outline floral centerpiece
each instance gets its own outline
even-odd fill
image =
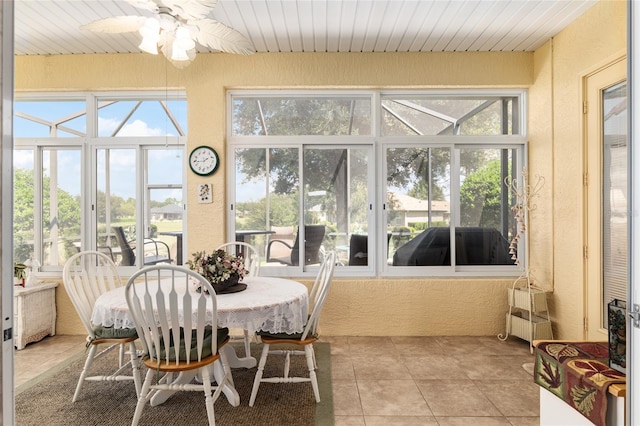
[[[200,274],[210,282],[216,293],[220,292],[239,283],[249,272],[245,266],[244,257],[241,253],[234,255],[227,252],[224,250],[220,249],[209,253],[202,251],[194,253],[192,259],[187,261],[187,266],[192,270]]]

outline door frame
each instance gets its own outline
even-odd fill
[[[584,76],[582,81],[583,89],[583,169],[584,173],[583,184],[584,205],[583,209],[584,221],[583,236],[585,244],[584,249],[584,339],[591,341],[608,341],[608,332],[603,326],[605,312],[603,308],[602,247],[602,192],[603,166],[602,149],[603,145],[602,136],[602,90],[628,80],[627,75],[626,55],[622,55]]]

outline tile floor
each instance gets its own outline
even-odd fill
[[[488,337],[335,337],[322,339],[331,343],[333,396],[335,425],[401,425],[478,426],[511,425],[526,426],[539,424],[539,391],[531,376],[521,365],[533,362],[528,343],[516,338],[510,338],[505,342]]]
[[[526,426],[539,424],[539,405],[538,388],[522,365],[533,362],[528,343],[513,337],[502,343],[495,337],[323,337],[331,345],[334,416],[335,426],[354,425],[393,425],[486,426],[501,425]],[[15,352],[14,362],[16,387],[82,351],[84,347],[84,336],[67,336],[57,335],[29,345],[25,349]]]

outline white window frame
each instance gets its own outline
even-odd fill
[[[389,147],[452,147],[452,170],[457,170],[453,152],[457,148],[517,149],[516,161],[520,170],[527,165],[527,93],[525,89],[452,89],[448,90],[375,91],[333,90],[228,90],[227,95],[227,142],[229,155],[227,159],[227,191],[229,219],[227,225],[227,239],[235,239],[234,205],[235,201],[235,159],[233,153],[236,148],[269,148],[279,146],[299,146],[301,150],[307,146],[321,144],[325,146],[337,143],[343,146],[371,145],[373,155],[369,163],[369,175],[374,177],[369,181],[370,202],[373,207],[369,212],[369,247],[376,247],[367,267],[336,268],[335,275],[347,277],[460,277],[519,276],[526,267],[526,235],[519,245],[521,265],[468,265],[456,266],[454,258],[451,266],[391,266],[386,263],[386,239],[380,239],[387,229],[386,194],[386,175],[380,171],[386,170],[385,150]],[[233,96],[250,97],[303,97],[346,97],[354,96],[369,96],[372,104],[371,119],[371,136],[236,136],[232,135],[233,117]],[[516,97],[518,105],[517,135],[502,135],[472,136],[468,135],[418,136],[382,136],[381,119],[382,113],[381,100],[388,97],[418,97],[466,97],[470,96],[489,97]],[[451,173],[451,247],[455,250],[455,224],[459,223],[459,175]],[[273,268],[274,272],[282,276],[313,276],[317,268],[291,267]]]
[[[136,149],[136,200],[146,200],[147,185],[145,172],[146,156],[149,149],[156,148],[181,150],[183,159],[187,142],[187,136],[102,137],[98,137],[98,115],[97,100],[132,101],[162,100],[171,101],[179,100],[187,102],[185,91],[156,91],[152,92],[125,91],[108,93],[86,92],[26,93],[16,93],[15,101],[61,101],[84,100],[86,109],[86,137],[40,138],[14,138],[14,150],[34,150],[34,213],[37,217],[34,221],[34,245],[42,246],[42,148],[80,149],[82,166],[81,175],[81,217],[80,222],[81,250],[88,250],[97,245],[97,212],[95,208],[97,204],[97,150],[102,149]],[[42,265],[39,276],[60,276],[63,265]],[[136,208],[136,229],[144,229],[144,202],[138,202]],[[143,233],[137,233],[136,251],[136,259],[143,259]],[[139,266],[120,267],[124,273],[133,273]],[[186,181],[186,166],[182,173],[182,188]],[[39,258],[40,252],[35,251],[35,256]],[[186,229],[186,215],[183,224]]]

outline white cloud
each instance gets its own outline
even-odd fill
[[[140,120],[136,120],[129,124],[125,125],[119,133],[118,136],[164,136],[164,131],[158,128],[149,128],[147,124]]]
[[[141,136],[164,136],[166,132],[162,129],[149,127],[147,123],[141,120],[135,120],[132,122],[127,124],[118,132],[118,136],[122,137]],[[120,124],[120,120],[99,118],[98,122],[100,137],[106,137],[111,135],[117,128]]]
[[[21,169],[32,169],[34,160],[33,157],[33,150],[18,150],[13,150],[13,160],[14,168]]]

